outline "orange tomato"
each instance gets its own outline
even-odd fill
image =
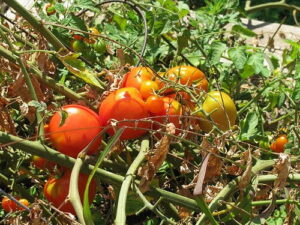
[[[286,143],[288,143],[288,140],[286,135],[280,135],[276,140],[276,141],[271,144],[270,149],[275,152],[279,153],[284,152],[284,148]]]
[[[147,67],[134,67],[126,74],[125,75],[123,80],[122,87],[133,87],[137,89],[138,90],[140,90],[142,82],[144,81],[151,80],[154,78],[154,75],[151,69]]]
[[[163,98],[155,95],[152,95],[148,97],[146,101],[146,108],[151,114],[158,115],[163,114],[165,111],[164,103]]]
[[[146,80],[141,83],[140,92],[143,98],[146,99],[150,96],[154,94],[156,93],[153,93],[159,89],[159,88],[157,83],[151,80]]]
[[[2,200],[2,207],[5,212],[10,212],[20,210],[20,211],[24,210],[24,208],[19,206],[20,205],[17,205],[14,201],[10,199],[6,196],[4,196]],[[24,199],[15,198],[20,202],[20,203],[26,206],[29,206],[29,204],[28,200]]]
[[[106,126],[110,126],[114,120],[118,121],[116,128],[127,127],[123,133],[120,138],[123,140],[126,139],[131,139],[139,137],[145,134],[148,130],[145,130],[151,126],[150,122],[139,122],[135,120],[143,119],[149,116],[146,106],[139,91],[135,88],[131,87],[127,87],[116,90],[109,95],[101,104],[99,110],[99,116],[102,123]],[[113,128],[109,128],[107,131],[110,136],[111,136],[115,133]],[[134,120],[132,121],[123,121],[125,120]]]

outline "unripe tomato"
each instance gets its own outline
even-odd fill
[[[54,5],[50,3],[48,3],[47,5],[46,3],[45,9],[48,16],[52,15],[56,13],[56,10]]]
[[[32,158],[32,165],[37,168],[42,170],[46,169],[51,170],[53,170],[56,164],[53,162],[41,157],[34,155]]]
[[[77,157],[78,153],[85,147],[101,132],[102,128],[101,129],[102,124],[98,116],[95,112],[88,108],[80,105],[67,105],[62,107],[63,111],[55,113],[52,117],[49,123],[49,137],[52,144],[57,150],[69,156],[73,157]],[[93,144],[89,147],[88,154],[94,154],[99,147],[101,143],[101,138],[97,137]]]
[[[233,126],[235,123],[237,116],[237,111],[234,103],[230,96],[223,92],[216,91],[212,91],[207,94],[205,101],[204,101],[202,106],[203,110],[205,113],[210,115],[210,117],[216,126],[220,129],[224,131],[229,130],[231,126]],[[202,113],[197,114],[201,117],[201,119],[199,123],[202,130],[206,132],[212,131],[211,130],[213,126],[209,119],[205,117]],[[223,104],[224,101],[224,106]]]
[[[24,210],[24,208],[17,205],[14,201],[10,199],[6,196],[4,198],[3,196],[2,203],[2,207],[5,212],[10,212],[20,210],[20,211]],[[16,198],[20,203],[26,206],[29,206],[29,204],[28,200],[24,199],[22,199]]]
[[[163,97],[162,99],[164,104],[164,109],[162,113],[152,113],[153,116],[157,116],[157,118],[152,119],[162,124],[172,123],[174,124],[176,128],[180,128],[180,117],[182,114],[182,108],[181,104],[177,101],[171,98],[167,97]],[[154,125],[154,129],[158,129],[162,127],[161,126],[156,124]],[[176,133],[178,134],[179,132],[177,129]]]
[[[166,75],[165,76],[170,80],[176,82],[181,82],[179,83],[183,85],[192,86],[194,83],[195,88],[197,88],[200,90],[204,90],[206,93],[208,90],[208,83],[205,76],[203,72],[196,68],[191,66],[176,66],[167,71]]]
[[[286,135],[280,135],[276,140],[276,141],[271,144],[270,149],[275,152],[280,153],[284,151],[285,144],[288,143],[288,140]]]
[[[87,47],[85,43],[81,40],[73,40],[71,43],[72,50],[75,52],[83,52]]]
[[[154,75],[151,69],[147,67],[134,67],[125,75],[123,80],[122,87],[134,87],[138,90],[140,90],[142,82],[144,81],[151,80],[154,76]]]
[[[154,94],[156,93],[153,93],[159,89],[159,88],[157,83],[151,80],[146,80],[141,83],[140,92],[143,98],[146,99],[150,96]]]
[[[112,120],[121,121],[117,124],[117,128],[126,126],[134,128],[126,128],[120,138],[123,139],[132,139],[141,136],[148,131],[138,128],[150,128],[150,122],[140,122],[136,121],[130,122],[120,122],[126,120],[136,120],[143,119],[149,116],[149,114],[146,108],[145,103],[142,99],[140,92],[136,89],[132,87],[128,87],[119,89],[109,95],[101,104],[99,110],[99,116],[102,123],[106,126],[111,125]],[[114,135],[114,129],[110,127],[107,131],[110,136]]]
[[[45,196],[47,200],[53,204],[54,206],[58,208],[65,200],[68,195],[70,182],[71,170],[65,170],[65,171],[62,177],[49,179],[46,183],[43,191]],[[83,174],[79,174],[78,183],[78,189],[81,200],[81,203],[83,200],[84,192],[86,184],[88,179],[88,175]],[[91,203],[96,193],[96,183],[93,179],[90,184],[89,193],[89,202]],[[69,201],[63,205],[60,209],[62,211],[71,213],[75,215],[76,215],[71,203]]]
[[[105,53],[107,49],[106,50],[106,45],[105,41],[101,40],[98,40],[94,45],[93,43],[93,47],[97,53],[98,52],[99,54],[103,54]]]

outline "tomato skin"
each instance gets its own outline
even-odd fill
[[[154,75],[151,69],[147,67],[134,67],[126,74],[125,75],[123,80],[122,87],[133,87],[137,89],[138,90],[140,90],[142,82],[144,81],[151,80],[154,78]]]
[[[164,104],[164,109],[162,113],[152,113],[153,116],[157,116],[157,118],[153,118],[153,120],[166,125],[168,123],[172,123],[174,124],[176,128],[180,128],[180,117],[182,114],[182,108],[181,104],[177,101],[171,98],[167,97],[163,97],[162,99]],[[154,129],[158,129],[162,127],[160,126],[162,125],[154,124]],[[180,130],[176,130],[176,134],[178,134]]]
[[[113,119],[118,121],[127,120],[136,120],[145,118],[149,116],[149,114],[146,108],[145,103],[142,99],[142,97],[138,90],[132,87],[128,87],[119,89],[109,95],[101,104],[99,110],[99,116],[102,123],[106,126],[110,125]],[[118,128],[126,126],[133,127],[135,128],[126,128],[120,138],[121,140],[137,138],[145,134],[148,130],[138,129],[141,128],[150,128],[150,122],[136,122],[138,121],[130,122],[119,122],[116,127]],[[108,128],[107,132],[111,137],[114,133],[114,128]]]
[[[81,150],[85,147],[101,132],[102,128],[101,129],[102,124],[98,116],[95,112],[88,108],[80,105],[66,105],[62,107],[63,111],[67,113],[67,117],[62,125],[60,126],[61,121],[62,117],[60,112],[56,112],[52,117],[49,123],[49,135],[50,141],[55,148],[62,153],[75,158]],[[101,138],[97,136],[97,138],[88,150],[88,154],[92,154],[96,152],[99,147],[101,143]]]
[[[230,127],[234,125],[237,117],[237,111],[234,103],[230,96],[223,92],[216,91],[212,91],[207,94],[206,98],[203,103],[202,108],[203,106],[203,111],[210,115],[210,117],[217,127],[222,130],[225,131],[230,129]],[[212,124],[209,119],[205,117],[201,112],[197,115],[200,116],[201,120],[200,119],[199,124],[201,128],[204,132],[208,132],[212,130]],[[230,122],[230,125],[228,122],[226,114],[227,114]],[[224,105],[224,109],[222,99],[223,97]]]
[[[85,43],[81,40],[73,40],[71,43],[72,50],[75,52],[83,52],[87,47]]]
[[[93,45],[94,50],[100,54],[104,54],[105,53],[107,49],[106,46],[105,41],[101,40],[98,41],[94,44]]]
[[[170,80],[176,82],[180,82],[180,84],[184,85],[191,86],[195,83],[195,87],[206,92],[208,91],[208,83],[206,78],[203,72],[196,68],[191,66],[187,66],[181,65],[183,66],[177,66],[172,68],[168,70],[165,76]]]
[[[56,13],[55,6],[53,4],[49,3],[45,6],[45,9],[48,16],[52,15]]]
[[[70,182],[71,170],[65,170],[63,176],[59,178],[52,178],[48,180],[45,184],[43,192],[47,200],[53,204],[54,206],[58,208],[65,200],[68,195]],[[78,183],[78,188],[81,201],[83,201],[84,192],[86,184],[88,179],[88,175],[83,174],[79,174]],[[91,203],[96,193],[96,183],[93,179],[90,184],[89,193],[89,202]],[[62,211],[71,213],[75,215],[76,215],[75,211],[72,205],[69,200],[68,202],[63,205],[60,209]]]
[[[163,98],[155,95],[152,95],[148,97],[146,101],[146,108],[151,114],[155,115],[159,115],[164,113],[165,111],[164,103]]]
[[[140,92],[143,98],[146,99],[150,96],[154,94],[154,92],[158,90],[159,88],[158,84],[155,82],[151,80],[146,80],[141,83]]]
[[[280,153],[284,152],[284,148],[286,143],[288,143],[288,140],[286,135],[280,135],[276,140],[276,141],[271,144],[270,149],[275,152]]]
[[[2,207],[5,212],[10,212],[20,210],[20,211],[24,210],[24,208],[19,206],[13,201],[6,196],[4,196],[2,200]],[[29,203],[27,199],[22,199],[16,198],[19,202],[26,206],[29,206]]]

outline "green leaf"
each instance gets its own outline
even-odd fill
[[[296,82],[294,90],[293,89],[292,99],[296,102],[300,100],[300,79],[297,79]]]
[[[184,30],[181,35],[180,34],[177,38],[177,42],[178,46],[177,48],[178,54],[180,54],[184,48],[188,47],[188,42],[190,37],[190,33],[189,30]]]
[[[232,48],[228,50],[228,54],[230,59],[231,59],[238,70],[242,70],[243,69],[245,64],[247,60],[247,57],[245,53],[242,48]]]
[[[60,110],[59,112],[61,120],[60,119],[59,127],[63,126],[63,123],[64,125],[66,118],[67,120],[68,114],[65,110],[64,110]]]
[[[278,68],[279,68],[280,64],[279,65],[279,60],[276,56],[272,55],[270,58],[271,62],[273,66],[274,70]]]
[[[82,0],[78,1],[75,1],[76,3],[75,2],[74,7],[78,7],[82,9],[89,9],[89,10],[97,13],[101,11],[100,10],[93,1],[89,0]]]
[[[210,58],[212,66],[213,65],[214,65],[220,62],[220,60],[221,56],[226,49],[226,44],[223,43],[219,41],[214,41],[211,45]]]
[[[232,31],[236,32],[249,37],[255,37],[257,34],[253,31],[243,26],[239,25],[235,25],[232,27]]]
[[[259,52],[257,53],[255,53],[250,56],[247,62],[247,64],[253,66],[254,69],[256,74],[260,73],[264,67],[264,54]]]
[[[295,77],[293,78],[297,79],[300,79],[300,63],[297,63],[295,67]]]
[[[47,108],[47,107],[46,103],[42,102],[38,102],[38,101],[33,100],[29,102],[28,105],[29,106],[35,107],[38,112],[44,112]]]
[[[257,135],[258,131],[258,127],[257,129],[258,123],[258,117],[256,113],[254,112],[249,112],[244,120],[242,120],[240,125],[241,127],[241,131],[240,138],[242,141],[251,140]]]
[[[126,18],[120,16],[116,14],[113,16],[113,20],[115,21],[122,31],[125,30],[125,29],[127,25],[127,19],[124,19]]]
[[[246,79],[253,75],[255,73],[255,69],[253,68],[254,67],[248,64],[247,63],[244,67],[243,72],[240,74],[243,79]]]
[[[95,73],[91,71],[86,67],[84,62],[79,59],[78,58],[80,54],[81,53],[68,53],[70,54],[63,55],[57,54],[58,59],[63,63],[68,70],[70,72],[74,75],[80,78],[85,81],[85,82],[100,88],[101,89],[103,89],[103,85],[98,78],[96,73]]]

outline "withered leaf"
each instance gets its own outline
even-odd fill
[[[13,121],[8,110],[5,106],[7,102],[4,98],[0,98],[0,130],[15,135],[16,133],[16,132]]]
[[[149,186],[157,171],[163,163],[169,151],[170,140],[170,136],[164,135],[166,136],[163,136],[159,143],[157,147],[154,151],[149,153],[146,157],[148,161],[139,171],[139,175],[142,177],[141,180],[139,187],[142,192],[148,191],[149,187]],[[166,131],[169,134],[175,134],[175,128],[174,124],[170,123],[171,124],[167,124]]]
[[[274,182],[274,187],[275,193],[279,190],[283,188],[285,184],[289,174],[290,164],[291,166],[290,157],[288,154],[284,153],[280,153],[279,158],[275,166],[275,167],[277,171],[278,175],[277,179]]]
[[[245,158],[247,163],[246,168],[246,169],[242,175],[239,183],[239,187],[240,191],[247,187],[251,180],[252,164],[252,158],[251,151],[249,150],[245,152],[244,155]]]

